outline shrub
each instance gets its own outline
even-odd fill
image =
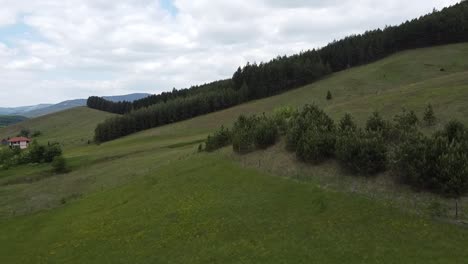
[[[330,91],[328,91],[327,94],[326,99],[328,100],[332,100],[332,95]]]
[[[385,121],[378,112],[373,112],[373,113],[369,118],[366,123],[366,130],[370,132],[379,132],[388,130],[390,125],[389,126],[389,122]]]
[[[445,136],[448,140],[450,142],[454,141],[461,142],[466,140],[467,136],[467,131],[465,127],[461,122],[454,120],[452,120],[446,124],[443,131],[442,132],[442,136]]]
[[[424,113],[423,120],[426,126],[431,126],[435,125],[436,121],[436,117],[435,116],[434,111],[431,104],[428,104],[426,108]]]
[[[401,113],[396,115],[395,114],[394,120],[396,129],[407,132],[407,131],[414,130],[417,128],[417,123],[418,125],[419,120],[417,116],[414,111],[408,111],[404,108]]]
[[[56,173],[64,173],[68,172],[68,171],[65,158],[62,156],[55,156],[52,162],[53,171]]]
[[[255,127],[258,121],[258,117],[254,116],[248,117],[241,115],[234,124],[232,132],[232,136],[233,150],[238,153],[247,153],[253,151],[255,148],[255,140],[254,133]]]
[[[259,119],[257,124],[255,125],[253,133],[255,145],[257,148],[264,149],[270,146],[275,144],[278,137],[278,129],[274,120],[263,116],[264,117]]]
[[[49,163],[53,161],[54,157],[62,155],[62,151],[59,144],[51,144],[47,146],[41,145],[34,141],[29,146],[28,150],[22,151],[18,148],[4,149],[0,151],[0,164],[8,164],[8,166],[3,166],[4,168],[23,164],[32,163],[42,163],[44,162]]]
[[[366,122],[366,130],[367,132],[380,134],[386,141],[392,140],[395,136],[395,132],[392,125],[389,121],[383,119],[379,112],[373,112],[373,113],[368,119]]]
[[[22,129],[18,135],[18,136],[25,137],[29,137],[30,133],[30,130],[25,128],[23,129]]]
[[[289,124],[292,117],[297,114],[297,110],[291,107],[282,107],[274,110],[273,117],[272,117],[278,129],[279,134],[284,135],[287,133],[288,128],[288,124]]]
[[[449,197],[458,198],[467,192],[468,188],[468,154],[465,148],[463,148],[460,143],[452,142],[447,147],[446,151],[438,157],[438,162],[433,165],[435,165],[436,179],[438,185],[437,188],[441,193]]]
[[[356,131],[357,127],[352,117],[349,113],[346,113],[342,119],[340,121],[339,125],[339,129],[341,132],[352,131]]]
[[[209,152],[213,151],[231,144],[231,133],[229,129],[225,129],[224,126],[220,126],[222,127],[211,136],[210,134],[207,138],[205,150]],[[200,151],[200,146],[199,149]]]
[[[336,145],[336,155],[342,166],[349,170],[350,172],[359,174],[370,175],[384,171],[386,167],[387,160],[386,156],[387,148],[385,142],[380,134],[368,132],[363,132],[359,130],[358,131],[345,133],[339,136]]]
[[[54,143],[52,144],[48,144],[50,145],[46,146],[43,154],[43,161],[47,163],[48,163],[52,162],[55,157],[58,156],[62,155],[62,150],[59,144],[58,143]]]
[[[41,145],[38,144],[37,141],[34,141],[30,144],[29,149],[29,162],[36,163],[40,163],[44,161],[44,155],[46,150],[45,146]]]
[[[428,185],[423,176],[426,174],[427,167],[426,154],[428,146],[428,139],[420,133],[413,133],[396,147],[392,160],[392,171],[399,177],[401,181],[414,187],[422,188]]]
[[[287,133],[286,137],[287,143],[287,148],[292,151],[295,151],[297,147],[299,142],[302,138],[304,133],[310,129],[315,129],[321,133],[335,132],[336,128],[334,122],[325,112],[314,105],[305,105],[303,110],[294,115],[291,119],[290,128]]]
[[[31,137],[35,138],[33,137],[40,137],[38,136],[42,135],[41,131],[36,130],[36,131],[33,132],[31,136]]]
[[[394,169],[405,182],[417,188],[430,190],[434,192],[442,194],[449,197],[459,197],[468,191],[468,150],[462,143],[450,139],[442,133],[438,133],[431,138],[427,138],[421,135],[411,140],[407,140],[397,148]]]
[[[303,161],[315,163],[321,162],[333,156],[335,148],[336,137],[334,132],[330,131],[321,131],[315,127],[311,127],[303,134],[301,138],[297,147],[296,153],[297,157]]]

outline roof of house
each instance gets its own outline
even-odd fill
[[[31,139],[24,137],[15,137],[10,139],[7,141],[11,143],[26,142],[30,142],[31,140]]]

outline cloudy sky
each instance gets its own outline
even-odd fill
[[[53,103],[68,99],[85,98],[91,95],[113,95],[137,92],[159,93],[163,91],[230,77],[237,67],[248,62],[258,62],[268,60],[278,55],[291,54],[304,50],[322,46],[333,40],[351,34],[388,25],[398,24],[404,21],[458,2],[454,0],[291,0],[131,0],[0,0],[0,106],[15,106],[42,103]]]

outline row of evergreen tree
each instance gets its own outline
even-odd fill
[[[157,104],[134,111],[124,115],[111,118],[98,125],[95,131],[95,142],[105,142],[140,131],[179,121],[184,120],[230,107],[236,105],[245,100],[243,93],[229,89],[223,89],[220,91],[210,91],[188,97],[182,97],[171,100],[164,103]]]
[[[433,127],[438,121],[431,105],[428,105],[421,121],[414,111],[405,110],[394,116],[393,120],[385,120],[377,111],[371,115],[362,129],[358,126],[351,115],[347,114],[337,123],[321,109],[314,105],[307,105],[301,110],[279,109],[269,116],[240,116],[230,130],[223,127],[208,137],[205,143],[199,146],[199,151],[213,151],[231,144],[236,153],[243,154],[274,145],[280,137],[284,136],[287,150],[294,152],[299,160],[308,163],[318,164],[330,159],[336,159],[345,170],[355,175],[370,176],[390,170],[397,180],[418,189],[431,191],[448,197],[457,198],[468,193],[468,130],[463,123],[454,120],[447,122],[443,129],[429,136],[422,133],[422,128]]]
[[[124,114],[129,113],[132,109],[132,103],[130,102],[125,101],[115,102],[102,98],[102,97],[93,96],[88,98],[87,102],[87,106],[91,108],[96,109],[103,111],[119,114]]]
[[[141,130],[177,121],[218,110],[251,100],[265,97],[304,85],[320,78],[330,73],[377,60],[401,50],[468,41],[468,2],[464,1],[458,4],[404,23],[398,26],[394,26],[367,32],[363,34],[350,36],[339,41],[335,41],[320,49],[306,51],[296,55],[278,57],[266,63],[249,63],[243,67],[239,67],[231,79],[219,81],[189,88],[173,91],[151,96],[131,103],[127,102],[114,103],[101,98],[90,97],[88,101],[89,107],[119,114],[129,114],[124,118],[116,118],[107,121],[96,129],[96,140],[103,141],[114,139]],[[105,127],[130,127],[111,132],[115,135],[102,136]],[[213,102],[213,98],[221,98],[222,102]],[[163,116],[168,112],[170,116]]]

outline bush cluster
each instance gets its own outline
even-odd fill
[[[257,115],[249,116],[245,116],[241,115],[235,122],[231,131],[223,127],[212,135],[209,135],[205,144],[206,145],[205,150],[210,152],[231,144],[233,145],[233,150],[238,153],[247,153],[257,149],[264,149],[276,143],[280,132],[279,126],[281,122],[276,117],[256,116]],[[199,147],[199,151],[201,151],[203,147]]]
[[[289,123],[290,128],[287,133],[286,138],[287,144],[287,148],[292,151],[296,151],[298,147],[300,147],[299,143],[304,141],[305,134],[311,134],[310,130],[316,130],[317,133],[334,133],[336,129],[334,122],[325,112],[314,105],[306,105],[302,110],[294,115],[291,120],[290,125]]]
[[[336,157],[341,164],[352,173],[357,173],[365,175],[372,175],[384,171],[387,165],[387,146],[384,139],[381,134],[373,132],[358,130],[353,131],[349,130],[347,132],[343,133],[338,136],[336,147]]]
[[[419,189],[426,189],[450,197],[459,197],[468,191],[468,133],[465,127],[460,123],[456,121],[452,121],[445,126],[444,130],[429,137],[425,136],[420,133],[415,133],[409,137],[396,148],[393,163],[393,170],[400,178],[405,183]]]
[[[248,117],[244,116],[240,116],[234,124],[232,132],[233,150],[238,153],[247,153],[257,149],[264,149],[276,143],[279,135],[279,130],[274,118],[267,117],[264,115],[259,117],[254,115]]]
[[[297,109],[291,107],[285,106],[286,107],[281,107],[274,110],[272,118],[274,121],[278,129],[279,134],[281,135],[285,135],[288,131],[291,118],[297,114]]]
[[[280,134],[285,134],[287,149],[294,152],[301,161],[312,163],[319,163],[331,158],[336,158],[340,165],[351,173],[368,176],[383,172],[390,168],[393,173],[403,182],[416,188],[427,190],[451,197],[458,197],[468,192],[468,129],[461,123],[457,121],[449,121],[444,129],[431,136],[426,136],[419,131],[419,120],[415,112],[404,109],[390,121],[386,120],[377,112],[373,113],[368,119],[364,129],[358,127],[350,114],[345,114],[337,125],[325,112],[314,105],[307,105],[300,111],[287,108],[275,111],[272,117],[260,116],[240,116],[235,123],[231,131],[223,128],[207,139],[207,150],[210,151],[226,145],[232,142],[234,151],[242,154],[258,149],[263,149],[275,144]],[[432,110],[428,111],[428,107],[425,112],[424,125],[428,125],[428,120],[435,120],[426,116],[435,116]]]
[[[37,163],[51,163],[56,157],[60,157],[62,154],[62,150],[59,144],[55,144],[41,145],[34,141],[33,141],[27,150],[22,151],[18,148],[5,148],[0,150],[0,168],[7,169],[11,167],[24,164]]]
[[[232,143],[231,142],[231,133],[229,129],[225,129],[224,126],[220,126],[222,127],[212,135],[208,135],[205,145],[205,150],[209,152],[211,152],[220,148],[227,146]],[[201,147],[199,150],[202,151]]]

